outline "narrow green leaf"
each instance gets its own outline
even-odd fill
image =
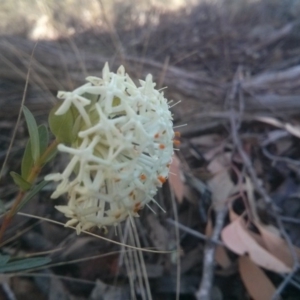
[[[25,117],[28,128],[29,134],[30,135],[32,155],[34,162],[37,162],[40,156],[40,151],[39,134],[37,124],[35,118],[26,106],[23,107],[23,112]]]
[[[11,173],[10,171],[10,174],[12,177],[16,185],[18,185],[22,190],[26,191],[30,189],[31,188],[31,184],[25,180],[22,176],[17,173],[12,171]]]
[[[33,189],[27,193],[25,197],[24,197],[22,201],[17,208],[16,211],[20,211],[25,204],[30,200],[40,191],[50,182],[42,180],[40,183],[33,187]]]
[[[5,265],[9,260],[10,259],[10,255],[2,255],[1,253],[0,258],[0,267]]]
[[[58,140],[63,143],[67,144],[71,144],[75,138],[74,133],[73,135],[74,117],[72,111],[69,109],[65,114],[61,115],[55,115],[55,113],[59,107],[60,106],[56,106],[50,111],[49,118],[49,126],[51,131]]]
[[[39,139],[40,151],[40,155],[42,155],[45,151],[46,150],[49,143],[49,133],[47,127],[45,125],[42,125],[38,126]]]
[[[29,137],[29,139],[26,146],[22,160],[21,169],[21,174],[24,179],[27,179],[34,164],[31,148],[31,140]]]
[[[21,170],[21,174],[24,179],[27,179],[34,165],[34,163],[32,151],[32,146],[31,138],[29,138],[29,139],[26,146],[22,160]],[[47,148],[49,141],[49,133],[47,127],[44,125],[40,125],[39,127],[38,125],[39,143],[39,154],[43,154]]]
[[[18,260],[6,263],[5,265],[1,266],[0,267],[0,273],[10,272],[14,272],[37,267],[42,266],[52,261],[51,260],[51,259],[47,257],[39,257],[35,258],[30,258]]]

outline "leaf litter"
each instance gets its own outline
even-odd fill
[[[71,294],[73,299],[91,299],[99,297],[118,299],[120,293],[130,294],[131,299],[149,299],[149,287],[154,300],[175,296],[178,283],[175,279],[177,254],[174,223],[167,222],[167,218],[174,219],[171,202],[171,188],[177,201],[179,233],[181,271],[180,297],[195,299],[200,286],[206,245],[216,245],[212,267],[215,275],[210,287],[225,299],[271,299],[278,290],[283,300],[299,295],[300,277],[290,244],[299,258],[300,237],[299,170],[300,159],[299,138],[299,74],[298,69],[299,37],[296,19],[297,4],[292,8],[277,1],[263,1],[251,4],[245,0],[236,5],[199,4],[193,12],[181,11],[175,19],[173,14],[161,14],[158,27],[136,26],[136,40],[132,41],[133,32],[116,29],[124,46],[125,52],[123,59],[134,70],[144,70],[159,78],[159,74],[164,74],[164,84],[169,86],[165,93],[176,101],[182,99],[182,103],[173,108],[176,125],[189,124],[178,128],[182,135],[179,155],[174,157],[169,183],[156,198],[168,213],[153,208],[156,214],[143,210],[135,233],[124,230],[116,234],[113,229],[104,236],[116,241],[124,239],[133,246],[138,246],[136,236],[142,248],[167,250],[168,254],[145,252],[143,256],[134,250],[97,239],[74,237],[72,230],[44,222],[39,223],[20,216],[8,229],[6,238],[16,237],[14,241],[2,247],[5,253],[29,254],[40,251],[53,251],[62,246],[66,249],[50,254],[53,263],[67,263],[50,269],[52,274],[63,286],[44,280],[41,274],[26,282],[25,292],[11,283],[11,291],[23,300],[27,292],[37,288],[46,300],[61,294],[67,299]],[[82,79],[74,63],[81,54],[86,68],[93,71],[107,60],[119,60],[117,56],[110,59],[111,35],[100,30],[72,36],[78,51],[75,55],[67,40],[40,42],[36,49],[36,63],[32,67],[34,72],[26,101],[31,111],[42,116],[49,107],[59,84],[64,86],[75,85]],[[15,99],[21,98],[16,87],[21,77],[1,59],[0,63],[6,71],[1,75],[3,86],[1,105],[1,152],[7,149],[12,130],[5,125],[16,113]],[[53,210],[53,204],[49,200],[49,188],[43,188],[22,211],[64,222],[63,218]],[[13,49],[21,49],[24,61],[33,43],[20,37],[1,38],[0,44],[4,56],[22,71]],[[14,192],[9,181],[3,176],[0,189],[4,205],[8,206]],[[255,183],[233,137],[234,129],[238,132],[242,150],[247,154],[257,179]],[[210,240],[218,222],[218,212],[223,206],[228,210],[218,240]],[[10,170],[18,171],[21,159],[18,149],[11,154],[8,164]],[[68,260],[110,253],[109,258],[67,264]],[[273,211],[259,193],[257,183],[265,190],[277,208]],[[25,141],[29,133],[22,123],[17,130],[17,140]],[[96,56],[88,40],[107,50]],[[237,128],[232,128],[230,121],[234,109],[238,117]],[[235,74],[239,65],[242,69],[235,94]],[[33,225],[29,231],[17,237],[17,231]],[[156,45],[158,40],[165,40],[165,51]],[[49,295],[43,285],[56,289]],[[44,82],[48,93],[39,86],[39,80]],[[283,222],[282,228],[276,220],[276,214]],[[203,233],[202,237],[193,235],[193,231]],[[52,75],[47,77],[40,66]],[[22,141],[16,148],[26,147]],[[285,284],[281,276],[289,279]],[[95,234],[104,235],[96,229]],[[183,39],[190,35],[189,42]],[[59,59],[64,56],[64,65]],[[15,83],[11,89],[10,80]],[[127,53],[137,56],[132,58]]]

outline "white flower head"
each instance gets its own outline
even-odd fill
[[[173,143],[174,135],[172,119],[167,100],[161,92],[156,89],[150,74],[137,87],[125,71],[122,65],[115,74],[110,71],[107,63],[103,69],[102,78],[92,77],[87,78],[88,83],[71,92],[59,92],[58,97],[64,100],[55,115],[63,115],[70,109],[74,109],[78,113],[75,122],[79,129],[75,141],[70,145],[59,144],[58,150],[70,154],[70,161],[62,173],[47,175],[46,179],[60,182],[51,197],[56,198],[64,193],[68,193],[69,200],[67,206],[56,206],[69,219],[66,226],[76,225],[77,233],[95,226],[99,227],[118,224],[129,216],[138,216],[138,211],[151,201],[168,176],[170,163],[173,153]]]

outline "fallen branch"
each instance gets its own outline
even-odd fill
[[[215,253],[217,242],[221,232],[227,212],[227,206],[223,205],[225,206],[215,209],[216,215],[215,224],[213,232],[211,237],[211,241],[207,241],[204,252],[204,260],[202,278],[201,282],[200,287],[196,294],[196,300],[212,300],[211,295],[213,284],[214,273],[215,261]]]

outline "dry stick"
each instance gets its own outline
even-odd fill
[[[265,147],[262,147],[262,151],[265,156],[274,162],[279,162],[281,161],[286,163],[290,165],[295,165],[295,167],[299,167],[300,166],[300,162],[297,160],[291,159],[287,157],[283,157],[274,155],[269,152]]]
[[[202,279],[200,287],[196,294],[197,300],[212,300],[211,296],[213,279],[214,275],[215,257],[216,244],[218,240],[221,231],[223,227],[224,222],[227,212],[227,205],[222,206],[222,207],[215,209],[216,215],[216,223],[212,235],[211,240],[213,241],[208,241],[205,248],[204,255],[204,261]]]
[[[224,246],[224,243],[218,240],[214,240],[211,238],[197,231],[185,226],[178,222],[168,218],[167,220],[166,218],[166,222],[177,227],[181,230],[200,239],[205,241],[209,241],[221,246]]]
[[[204,261],[202,277],[200,287],[196,294],[197,300],[211,300],[211,295],[213,283],[214,274],[215,258],[216,242],[218,239],[221,232],[228,209],[225,201],[222,205],[215,207],[216,218],[215,223],[216,223],[213,231],[211,240],[206,243],[204,254]],[[231,108],[233,104],[233,100],[238,90],[239,79],[242,71],[241,67],[238,67],[233,82],[232,87],[227,96],[225,100],[225,105]],[[240,110],[244,109],[240,105]]]
[[[3,291],[6,297],[6,299],[11,300],[16,300],[15,294],[8,283],[7,282],[3,282],[1,285]]]
[[[279,41],[280,40],[285,38],[290,35],[295,26],[299,24],[299,22],[290,22],[283,27],[278,30],[277,30],[272,33],[267,37],[263,41],[251,48],[246,50],[247,53],[256,52],[273,44]]]
[[[241,113],[237,114],[232,108],[232,113],[230,117],[231,130],[233,142],[237,149],[242,159],[246,169],[249,174],[253,184],[254,184],[256,190],[260,195],[266,204],[270,207],[272,211],[278,227],[288,246],[293,259],[293,268],[291,272],[287,275],[283,281],[279,286],[273,296],[271,300],[277,300],[284,289],[291,279],[295,273],[299,268],[299,261],[294,247],[291,240],[286,231],[279,215],[277,207],[274,204],[272,200],[264,188],[260,183],[255,170],[247,154],[243,149],[242,143],[239,137],[238,132],[236,121],[240,122],[241,118]],[[241,101],[242,96],[240,88],[239,91],[239,100]]]

